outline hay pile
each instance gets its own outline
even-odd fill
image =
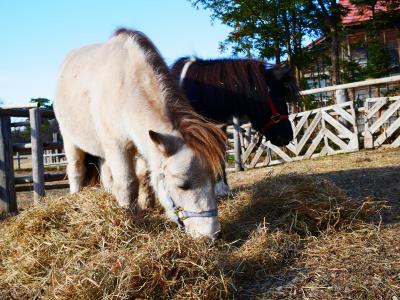
[[[378,227],[372,223],[384,207],[384,203],[368,199],[349,199],[331,182],[317,178],[312,179],[294,175],[289,175],[281,178],[271,177],[238,190],[232,198],[222,200],[219,207],[224,237],[211,248],[205,241],[194,241],[164,219],[161,211],[157,210],[139,221],[118,207],[109,194],[93,189],[58,199],[48,199],[42,204],[0,223],[0,298],[29,299],[115,299],[140,298],[196,298],[209,299],[233,297],[265,297],[269,299],[303,296],[302,288],[319,279],[311,271],[316,268],[329,270],[335,264],[321,254],[319,262],[309,258],[318,256],[314,252],[329,253],[329,244],[336,239],[343,239],[340,243],[344,248],[362,236],[362,241],[369,232],[379,237]],[[379,287],[389,291],[386,285],[394,284],[394,280],[388,280]],[[355,263],[359,258],[353,257]]]

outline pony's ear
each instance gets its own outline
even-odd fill
[[[168,156],[166,157],[171,156],[175,154],[181,146],[182,145],[182,141],[178,138],[172,135],[167,134],[163,134],[150,130],[149,129],[149,134],[150,138],[154,143],[163,155]]]
[[[272,73],[276,80],[281,81],[285,81],[291,79],[292,75],[291,73],[291,69],[287,66],[282,66],[284,67],[272,69]]]

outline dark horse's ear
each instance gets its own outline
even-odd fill
[[[274,77],[277,81],[285,81],[290,80],[292,76],[291,75],[291,70],[288,66],[285,66],[281,67],[272,69],[272,73]]]
[[[174,155],[182,145],[184,143],[181,139],[169,134],[163,134],[150,130],[149,131],[149,135],[151,139],[163,155],[168,157]]]

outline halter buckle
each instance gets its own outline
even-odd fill
[[[183,221],[187,219],[188,217],[183,214],[184,209],[182,207],[178,207],[176,208],[175,209],[175,213],[177,216],[179,220]]]
[[[278,113],[276,113],[272,115],[271,118],[272,122],[276,124],[277,123],[279,123],[281,119],[281,115]]]

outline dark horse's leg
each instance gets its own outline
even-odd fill
[[[218,175],[215,187],[215,195],[218,197],[220,197],[228,195],[230,193],[230,189],[228,185],[227,180],[225,168],[225,163],[223,163],[222,168],[222,173]]]
[[[215,187],[215,195],[218,197],[220,197],[228,195],[230,193],[230,189],[227,182],[226,171],[225,169],[226,165],[225,161],[224,161],[221,166],[222,171],[217,177]],[[225,124],[220,128],[225,132],[226,132],[227,125]]]

